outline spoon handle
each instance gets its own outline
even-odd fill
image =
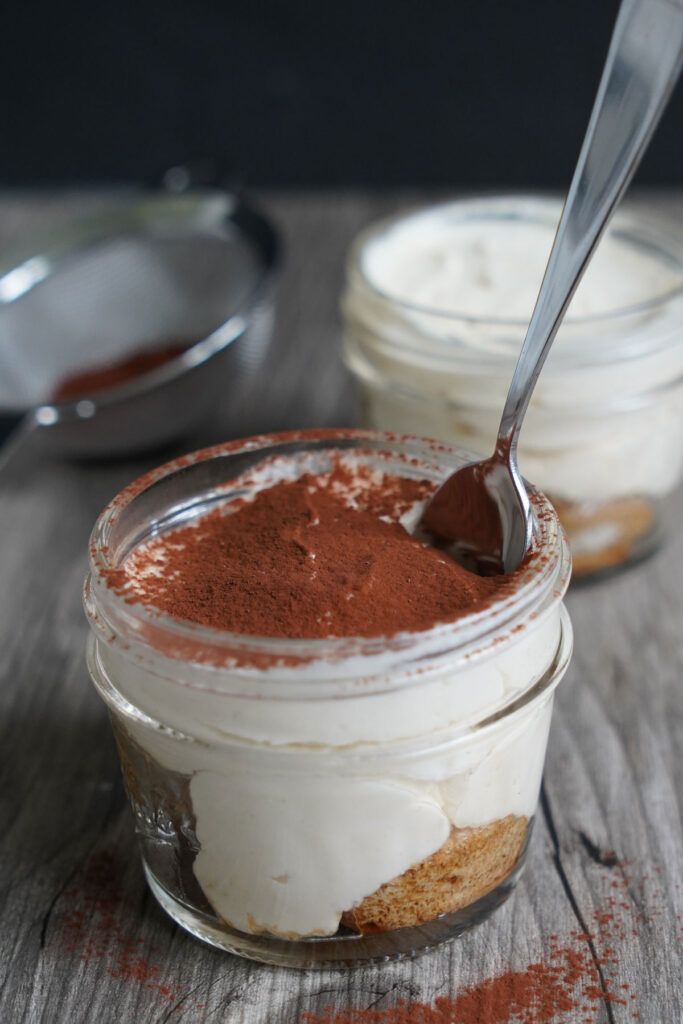
[[[614,210],[632,178],[668,100],[683,63],[683,0],[622,0],[592,113],[539,293],[511,383],[499,429],[497,451],[514,453],[521,424],[535,383],[570,300]]]

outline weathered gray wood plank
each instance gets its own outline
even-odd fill
[[[624,575],[571,593],[570,606],[576,629],[576,656],[568,677],[559,690],[545,777],[546,798],[538,815],[527,871],[513,900],[475,932],[420,960],[353,972],[299,973],[255,966],[202,946],[172,926],[148,894],[141,874],[105,711],[89,686],[82,655],[86,631],[79,600],[87,537],[98,509],[147,462],[95,466],[48,463],[28,451],[6,469],[0,490],[0,695],[1,905],[0,1021],[50,1024],[121,1021],[185,1024],[297,1024],[304,1011],[320,1013],[327,1007],[392,1007],[400,998],[429,1002],[512,967],[518,970],[549,955],[553,943],[588,928],[597,957],[615,948],[620,962],[603,966],[613,991],[623,991],[628,1005],[597,1003],[593,1022],[630,1022],[634,1011],[648,1024],[681,1020],[681,814],[683,730],[683,537],[674,537],[654,559]],[[364,222],[410,201],[411,196],[265,195],[262,201],[282,228],[289,252],[278,292],[278,331],[270,370],[227,404],[221,417],[195,443],[268,429],[352,422],[352,392],[337,357],[338,301],[345,247]],[[68,200],[12,197],[0,203],[0,245],[28,229],[58,222],[84,203],[77,195]],[[650,199],[661,214],[683,224],[683,196]],[[683,522],[683,494],[671,501],[672,521]]]

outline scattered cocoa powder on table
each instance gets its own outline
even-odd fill
[[[181,1001],[183,985],[177,983],[167,984],[162,981],[162,967],[150,961],[142,950],[142,939],[132,934],[131,924],[122,913],[123,903],[121,897],[122,873],[126,860],[106,849],[91,856],[77,881],[63,893],[69,907],[61,919],[61,941],[63,950],[68,954],[76,955],[84,962],[102,961],[108,975],[123,982],[132,982],[153,991],[169,1002]]]
[[[632,936],[639,937],[642,927],[651,928],[663,911],[666,901],[663,892],[650,882],[648,875],[635,877],[630,861],[618,857],[611,851],[600,851],[596,846],[590,855],[596,864],[603,894],[591,917],[592,924],[590,933],[574,930],[563,936],[550,935],[551,948],[548,956],[519,970],[510,970],[467,987],[450,997],[438,997],[432,1003],[400,1001],[390,1008],[336,1009],[331,1007],[320,1013],[304,1012],[298,1024],[595,1024],[605,1003],[615,1004],[622,1008],[620,1018],[640,1019],[636,995],[627,983],[618,980],[620,951]],[[626,890],[636,891],[635,903],[625,898]],[[654,867],[656,875],[662,868]]]
[[[329,1010],[320,1015],[304,1012],[300,1024],[514,1024],[593,1024],[597,1007],[604,1001],[630,1005],[624,994],[625,985],[618,994],[604,987],[588,947],[581,948],[575,943],[552,949],[549,960],[532,963],[522,970],[508,971],[464,989],[452,997],[439,997],[430,1003],[399,1001],[395,1006],[387,1008]]]
[[[463,990],[453,997],[438,997],[432,1004],[402,1001],[390,1008],[380,1009],[330,1011],[320,1016],[304,1012],[301,1024],[513,1024],[557,1024],[560,1020],[580,1024],[592,1024],[591,1010],[604,998],[626,1004],[626,1000],[600,988],[597,970],[588,953],[570,947],[554,950],[550,962],[536,962],[519,971],[509,971]]]
[[[363,1009],[326,1009],[319,1013],[304,1012],[299,1024],[594,1024],[604,1000],[619,1004],[623,1016],[639,1019],[636,996],[617,976],[620,949],[644,928],[654,928],[667,903],[664,895],[649,875],[638,876],[629,861],[615,858],[599,866],[603,895],[594,912],[591,936],[575,931],[563,936],[551,936],[552,946],[548,957],[517,971],[508,971],[461,990],[452,997],[439,997],[432,1003],[402,1001],[391,1007]],[[124,875],[130,860],[129,849],[104,849],[93,854],[61,897],[54,916],[58,955],[78,959],[88,965],[102,965],[110,977],[120,984],[148,990],[149,998],[179,1009],[203,1011],[207,1002],[191,1000],[181,975],[171,981],[164,978],[166,965],[160,951],[146,943],[140,923],[131,919]],[[592,956],[587,941],[590,936],[597,951],[597,962]],[[627,890],[635,891],[635,903],[626,899]],[[603,969],[604,983],[598,974],[598,964]],[[662,870],[655,865],[652,869],[657,875]]]

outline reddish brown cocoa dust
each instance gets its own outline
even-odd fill
[[[319,1013],[304,1012],[298,1024],[596,1024],[606,1001],[620,1005],[620,1019],[639,1020],[637,997],[620,978],[620,956],[636,945],[633,936],[639,936],[641,945],[652,938],[668,900],[651,875],[635,876],[629,861],[613,857],[595,864],[596,881],[603,894],[595,911],[590,935],[579,931],[550,936],[551,948],[547,958],[485,979],[448,997],[438,997],[433,1003],[399,1001],[394,1006],[367,1009],[329,1008]],[[92,855],[62,896],[54,914],[58,955],[82,961],[86,970],[105,968],[109,976],[125,987],[147,990],[148,1007],[161,1000],[173,1010],[204,1010],[207,1002],[190,999],[195,987],[175,971],[169,979],[163,955],[147,942],[148,927],[133,915],[125,877],[130,861],[130,850],[104,850]],[[658,876],[663,869],[653,864],[652,871]]]
[[[445,554],[412,537],[396,519],[409,507],[433,491],[431,482],[384,475],[377,481],[339,464],[329,475],[307,475],[259,491],[253,500],[215,509],[191,525],[174,530],[136,550],[121,569],[108,571],[108,585],[129,601],[140,601],[175,618],[239,634],[306,638],[391,636],[399,632],[423,630],[484,608],[511,583],[508,577],[485,579],[466,571]]]
[[[606,960],[595,961],[588,946],[577,944],[588,937],[575,934],[570,941],[574,944],[552,948],[549,960],[531,963],[522,970],[508,971],[461,990],[456,996],[438,997],[432,1004],[401,1001],[389,1008],[330,1010],[320,1015],[304,1013],[300,1024],[514,1024],[593,1024],[598,1007],[605,1002],[631,1005],[624,992],[629,987],[623,984],[618,993],[613,992],[600,976],[598,969]]]
[[[149,989],[168,1002],[180,1004],[184,986],[176,982],[164,983],[165,967],[152,962],[142,953],[142,939],[133,934],[135,929],[128,917],[121,895],[123,881],[121,875],[127,859],[102,850],[91,857],[79,879],[63,894],[69,908],[61,920],[61,946],[65,953],[78,956],[84,962],[101,961],[112,978]]]
[[[72,401],[124,384],[137,377],[169,362],[187,349],[192,343],[185,342],[172,344],[156,349],[140,351],[119,362],[89,369],[66,377],[59,383],[52,396],[54,402]]]
[[[648,884],[647,874],[636,882],[630,869],[630,862],[619,858],[611,851],[599,851],[595,846],[591,854],[595,861],[601,886],[607,892],[592,915],[593,928],[587,933],[576,930],[564,936],[552,935],[549,957],[515,971],[510,970],[463,989],[453,996],[436,998],[433,1003],[398,1001],[395,1005],[383,1008],[337,1009],[331,1007],[320,1013],[304,1012],[298,1024],[596,1024],[605,1003],[618,1004],[625,1019],[639,1020],[637,997],[628,984],[620,981],[620,952],[642,928],[651,929],[663,911],[666,901],[663,892]],[[636,894],[635,902],[629,902],[627,894],[633,889]],[[636,913],[637,906],[648,908]],[[626,895],[611,896],[612,891]]]
[[[512,1024],[556,1024],[559,1020],[591,1024],[593,1016],[587,1016],[597,1003],[605,999],[626,1004],[625,1000],[601,989],[599,976],[588,952],[568,948],[555,951],[550,963],[540,962],[530,964],[523,970],[506,972],[463,990],[454,997],[439,997],[431,1004],[400,1001],[392,1008],[380,1009],[330,1011],[321,1015],[304,1013],[300,1024]]]

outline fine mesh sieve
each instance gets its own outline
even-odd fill
[[[49,428],[45,435],[50,445],[70,454],[115,454],[150,447],[178,437],[204,419],[225,395],[264,360],[270,337],[270,307],[266,290],[276,253],[275,235],[267,222],[232,194],[218,190],[194,190],[182,195],[153,194],[121,205],[107,216],[78,223],[8,268],[0,266],[0,413],[26,417],[25,424]],[[73,401],[55,401],[56,390],[71,377],[119,364],[141,353],[178,346],[179,354],[155,368],[105,390],[79,393]]]

